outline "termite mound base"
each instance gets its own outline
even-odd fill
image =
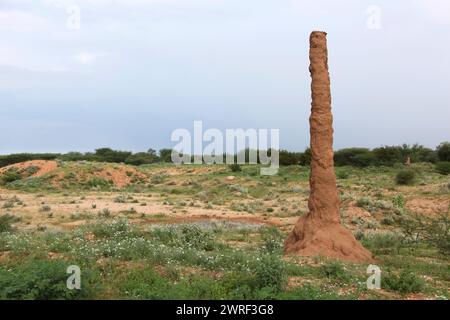
[[[303,256],[320,256],[327,257],[359,263],[364,262],[373,262],[372,254],[363,247],[355,238],[350,231],[343,227],[340,223],[317,221],[307,216],[302,216],[299,220],[290,234],[285,243],[285,253]]]

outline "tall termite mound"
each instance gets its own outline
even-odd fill
[[[333,134],[331,104],[330,82],[328,70],[328,57],[326,37],[326,32],[312,32],[310,36],[310,64],[312,99],[310,122],[310,146],[311,152],[310,195],[308,204],[309,212],[306,216],[300,217],[285,243],[285,253],[306,256],[323,256],[359,262],[372,261],[372,256],[354,237],[349,230],[345,229],[340,223],[339,214],[339,196],[336,184],[336,178],[334,170],[333,151]]]

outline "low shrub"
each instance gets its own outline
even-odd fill
[[[186,224],[184,225],[171,226],[163,227],[159,227],[151,230],[151,236],[157,241],[166,245],[177,247],[187,247],[196,249],[209,251],[214,249],[216,245],[211,231],[202,230],[198,225],[192,225]]]
[[[276,253],[280,253],[281,255],[284,245],[284,237],[280,230],[274,227],[268,227],[261,230],[261,235],[263,243],[262,248],[263,252],[265,252],[271,254]]]
[[[400,234],[393,233],[373,233],[365,236],[362,240],[363,246],[369,249],[373,252],[377,253],[388,254],[392,252],[398,252],[403,244],[403,240]]]
[[[319,273],[327,278],[340,281],[343,282],[347,282],[350,278],[348,271],[344,269],[343,265],[337,262],[331,262],[329,263],[323,264],[319,269]]]
[[[68,290],[66,281],[69,276],[66,272],[70,263],[60,260],[29,260],[22,264],[10,267],[0,266],[0,299],[40,300],[61,299],[80,299],[94,297],[97,287],[97,280],[95,274],[91,271],[83,268],[81,276],[81,289]]]
[[[0,233],[5,232],[10,232],[13,230],[12,223],[17,222],[19,219],[17,217],[7,214],[3,215],[0,215]]]
[[[389,271],[385,276],[382,276],[382,287],[405,294],[408,293],[414,293],[422,291],[424,287],[424,281],[416,276],[414,273],[408,270],[403,270],[400,274],[396,274]]]
[[[399,209],[403,209],[405,204],[405,200],[403,196],[403,195],[400,194],[395,196],[392,199],[392,203],[395,207]]]
[[[90,232],[98,238],[121,238],[126,237],[135,236],[138,231],[135,227],[131,226],[125,219],[119,219],[121,220],[116,220],[109,223],[102,221],[85,226],[83,229],[84,232]]]
[[[443,175],[449,175],[450,173],[450,162],[440,162],[436,164],[435,168],[437,172]]]
[[[279,292],[283,290],[287,282],[287,276],[286,267],[284,262],[279,256],[275,255],[262,255],[258,260],[255,266],[254,272],[255,282],[256,288],[262,289],[263,288],[270,288],[274,290],[274,292]]]
[[[340,171],[336,171],[336,174],[337,178],[342,179],[348,179],[350,175],[347,171],[339,170]]]
[[[396,183],[399,185],[410,185],[414,183],[416,176],[416,175],[415,171],[409,169],[405,169],[398,172],[395,178]]]
[[[229,169],[233,172],[238,172],[242,171],[242,169],[240,165],[236,163],[235,164],[231,164],[229,165]]]
[[[416,242],[418,241],[422,241],[438,249],[444,255],[450,256],[450,215],[447,213],[443,213],[435,217],[430,217],[417,214],[410,214],[398,220],[397,224],[404,236],[407,240]]]
[[[5,184],[13,182],[21,179],[22,178],[20,174],[17,171],[13,170],[8,170],[0,176],[0,184],[4,185]]]

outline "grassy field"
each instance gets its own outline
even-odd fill
[[[307,213],[309,167],[296,166],[281,167],[277,176],[261,176],[257,165],[242,166],[242,171],[233,172],[225,165],[192,165],[178,166],[158,164],[138,167],[88,162],[57,162],[57,168],[38,175],[39,169],[31,165],[11,173],[0,188],[0,299],[298,299],[449,299],[450,281],[448,219],[450,204],[450,176],[437,174],[432,164],[412,164],[411,169],[417,174],[413,184],[402,186],[396,185],[395,176],[404,166],[359,168],[341,167],[336,169],[341,199],[341,220],[375,256],[382,271],[381,290],[367,290],[367,265],[338,262],[317,257],[283,257],[283,242],[299,216]],[[67,290],[66,285],[68,265],[77,265],[81,268],[82,290]],[[444,234],[437,240],[417,237],[417,223],[423,220],[426,226],[444,229]]]

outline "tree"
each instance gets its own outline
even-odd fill
[[[450,161],[450,142],[442,142],[437,148],[437,155],[440,161]]]
[[[98,161],[107,162],[121,163],[126,161],[125,160],[132,154],[131,152],[123,151],[119,151],[113,150],[110,148],[100,148],[95,150],[95,155],[98,159]]]
[[[168,149],[164,148],[166,149],[160,149],[159,152],[159,156],[162,162],[172,162],[171,153],[172,155],[172,149]]]

